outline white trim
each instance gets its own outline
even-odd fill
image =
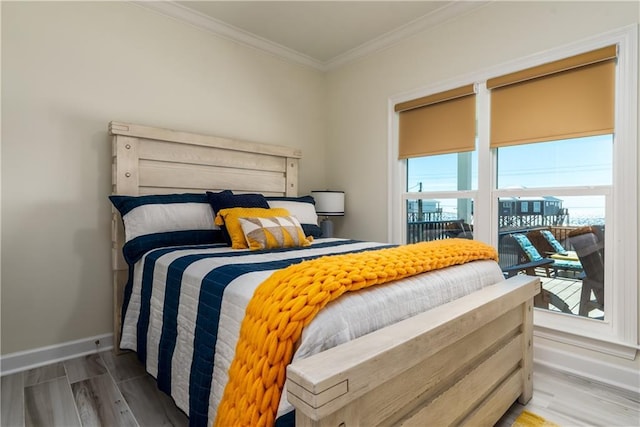
[[[325,65],[322,62],[264,38],[260,37],[234,26],[213,18],[172,1],[132,1],[133,4],[149,9],[182,22],[190,24],[198,28],[215,34],[219,36],[282,58],[287,60],[313,68],[323,70]]]
[[[484,0],[477,1],[451,2],[440,8],[401,27],[386,33],[378,37],[333,58],[324,63],[323,70],[330,70],[335,69],[359,58],[389,47],[420,32],[434,27],[450,19],[475,10],[491,2]]]
[[[471,72],[443,81],[393,95],[389,99],[392,106],[399,103],[441,92],[472,83],[476,83],[476,94],[482,92],[481,84],[492,78],[568,57],[580,54],[592,50],[618,43],[623,42],[627,47],[621,54],[629,56],[629,71],[636,71],[637,63],[633,63],[633,58],[637,56],[637,38],[638,24],[633,24],[603,34],[545,51],[509,61],[479,70]],[[633,80],[631,76],[625,76],[629,79]],[[626,94],[632,96],[634,94]]]
[[[448,199],[463,198],[473,198],[477,197],[477,190],[463,190],[457,191],[454,190],[450,191],[434,191],[412,192],[404,192],[401,199],[406,200],[423,199],[438,198]]]
[[[614,191],[620,191],[614,219],[622,227],[616,227],[612,241],[607,243],[621,246],[614,267],[614,283],[620,283],[624,291],[616,294],[615,306],[625,306],[626,322],[618,324],[616,332],[625,341],[640,344],[638,333],[638,273],[637,269],[638,259],[638,206],[629,206],[624,202],[638,197],[638,59],[638,25],[634,25],[618,36],[618,81],[623,90],[618,90],[616,96],[616,132],[614,144],[625,141],[624,152],[614,152],[614,167],[618,167],[623,171],[615,176]],[[635,240],[627,237],[636,236]]]
[[[4,376],[10,374],[82,356],[100,351],[109,350],[113,348],[113,334],[110,333],[81,339],[44,347],[3,355],[0,358],[0,375]],[[95,344],[97,340],[100,344]]]
[[[638,94],[637,81],[638,25],[632,25],[589,40],[583,43],[576,43],[567,48],[559,49],[565,54],[578,53],[613,44],[618,44],[618,57],[616,97],[616,115],[613,166],[615,171],[612,192],[605,193],[607,214],[606,228],[613,231],[605,234],[605,244],[608,260],[605,266],[605,282],[616,286],[605,286],[605,300],[612,303],[605,305],[605,321],[593,321],[589,319],[562,315],[542,310],[536,312],[535,325],[553,330],[556,335],[556,340],[574,345],[566,334],[581,335],[603,343],[611,343],[612,348],[619,344],[637,348],[638,342],[638,281],[637,272],[638,250],[638,240],[630,237],[638,235],[637,223],[638,219],[636,206],[629,206],[629,200],[638,201],[637,146],[638,142],[637,135],[638,118],[637,111]],[[555,49],[552,58],[558,59]],[[554,191],[554,195],[561,195],[559,191]]]
[[[335,69],[356,59],[388,47],[400,41],[453,18],[477,9],[489,3],[489,0],[481,0],[468,2],[452,2],[395,30],[390,31],[378,37],[324,62],[234,26],[221,21],[172,1],[132,1],[133,4],[149,9],[225,38],[279,57],[286,60],[323,71]]]
[[[389,153],[396,154],[389,157],[389,240],[398,243],[403,242],[403,225],[406,214],[402,203],[406,176],[405,162],[397,160],[397,114],[393,108],[395,104],[471,83],[477,83],[478,111],[478,172],[479,176],[477,206],[479,217],[474,221],[478,240],[489,241],[495,246],[497,242],[496,200],[498,196],[514,194],[576,195],[605,194],[607,221],[606,247],[609,255],[605,273],[607,282],[616,286],[607,286],[605,298],[611,302],[605,308],[605,321],[563,315],[545,310],[536,310],[535,324],[548,330],[560,342],[576,345],[568,336],[582,336],[598,344],[588,344],[585,348],[599,348],[601,352],[609,346],[609,354],[619,345],[636,349],[638,345],[638,241],[631,236],[638,236],[638,216],[636,206],[628,206],[630,200],[638,201],[637,143],[638,110],[638,25],[634,24],[607,33],[458,77],[427,87],[398,94],[389,98]],[[617,43],[619,48],[616,95],[616,114],[613,168],[616,172],[612,186],[547,189],[543,188],[511,190],[505,189],[495,190],[495,181],[487,182],[495,176],[495,151],[488,152],[488,132],[489,112],[484,112],[488,105],[487,94],[483,82],[490,78],[585,52]],[[485,224],[487,214],[492,219]],[[492,206],[482,205],[485,200]]]
[[[399,125],[398,114],[395,113],[395,106],[396,102],[393,99],[389,99],[388,104],[388,157],[390,164],[388,168],[388,192],[390,203],[387,203],[387,216],[388,220],[387,235],[387,241],[392,243],[399,244],[405,242],[402,236],[406,236],[406,225],[403,220],[398,220],[398,218],[406,218],[406,208],[402,203],[402,195],[403,191],[400,184],[406,177],[406,162],[398,161],[399,152],[399,148],[396,142],[399,131]]]
[[[493,195],[498,198],[503,197],[514,197],[518,196],[523,197],[560,196],[592,196],[611,195],[611,186],[604,185],[602,186],[586,186],[564,187],[546,187],[507,189],[498,189],[493,191]]]
[[[629,360],[635,360],[636,352],[640,347],[614,341],[603,341],[595,338],[591,338],[573,333],[567,333],[549,329],[539,326],[535,326],[534,335],[547,340],[559,342],[581,348]],[[543,310],[536,308],[536,313]],[[596,320],[590,320],[593,322]]]
[[[625,367],[599,359],[577,354],[574,352],[562,350],[534,338],[534,363],[602,384],[638,394],[640,389],[640,373],[637,369]]]
[[[474,202],[474,239],[490,244],[497,248],[498,224],[491,220],[498,205],[491,202],[491,191],[495,186],[496,177],[494,172],[495,154],[490,148],[490,123],[489,114],[490,100],[489,91],[486,87],[486,82],[476,83],[477,92],[476,98],[477,147],[478,195]]]

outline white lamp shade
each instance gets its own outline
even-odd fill
[[[317,214],[323,216],[344,216],[344,191],[334,191],[326,190],[324,191],[312,191],[311,194],[315,201],[315,206]]]

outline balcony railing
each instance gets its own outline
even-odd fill
[[[438,240],[457,237],[468,238],[472,238],[472,231],[470,226],[461,219],[453,220],[418,221],[407,222],[407,243],[413,243],[427,241]]]
[[[409,221],[407,224],[407,243],[414,243],[424,241],[430,241],[458,237],[469,238],[473,238],[472,227],[462,219],[451,219],[453,220]],[[506,267],[518,264],[525,261],[519,258],[517,247],[511,247],[507,244],[503,243],[503,237],[515,233],[521,233],[525,234],[530,231],[540,229],[550,230],[557,240],[568,250],[574,249],[568,244],[568,236],[569,232],[580,227],[576,226],[536,226],[532,227],[509,227],[498,232],[498,248],[501,267]]]
[[[575,315],[579,315],[581,300],[580,296],[583,282],[590,276],[585,264],[585,271],[571,272],[554,270],[550,277],[546,277],[550,270],[534,265],[527,257],[514,239],[505,237],[515,233],[526,234],[534,230],[549,230],[568,252],[574,249],[569,242],[568,233],[582,226],[539,226],[520,227],[512,226],[501,229],[498,234],[498,246],[499,264],[505,275],[512,274],[517,274],[520,269],[532,265],[526,270],[528,274],[541,275],[551,301],[547,308],[555,310],[562,306],[562,310]],[[411,221],[407,222],[407,242],[411,243],[459,237],[473,238],[472,227],[462,219],[450,219],[452,220]],[[584,316],[602,319],[604,314],[601,309],[589,309]],[[562,304],[554,305],[554,298]],[[601,233],[605,233],[603,227],[599,227]],[[531,239],[537,233],[530,233]],[[542,256],[547,256],[548,252],[544,252]]]

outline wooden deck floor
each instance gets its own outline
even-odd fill
[[[578,315],[581,290],[582,286],[582,281],[574,278],[564,277],[540,277],[542,283],[542,287],[552,292],[567,303],[573,314]],[[596,318],[604,316],[603,312],[599,310],[593,310],[589,313],[589,317]],[[552,306],[548,309],[555,311],[559,310]]]

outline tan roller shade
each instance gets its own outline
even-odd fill
[[[400,112],[399,122],[399,159],[403,159],[431,155],[471,151],[475,150],[475,98],[474,85],[468,85],[463,87],[398,104],[395,107],[395,111]]]
[[[614,128],[615,73],[616,45],[601,49],[488,80],[487,86],[491,91],[491,148],[612,133]]]

